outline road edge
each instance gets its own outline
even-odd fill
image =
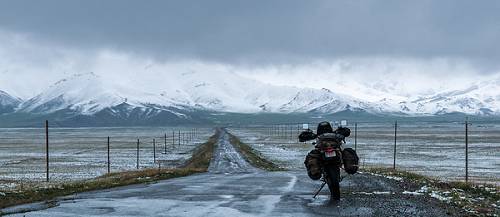
[[[468,216],[500,216],[500,188],[488,185],[481,185],[477,186],[463,182],[448,182],[442,181],[426,176],[402,170],[395,170],[391,168],[363,168],[361,172],[375,176],[382,176],[386,178],[391,179],[408,184],[415,185],[419,190],[404,193],[411,195],[422,195],[437,199],[439,201],[465,211]]]

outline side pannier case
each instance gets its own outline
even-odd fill
[[[320,159],[321,155],[319,151],[317,150],[312,150],[312,151],[308,153],[304,162],[304,163],[306,167],[308,176],[313,180],[317,180],[321,178],[321,170]]]
[[[342,155],[343,159],[344,169],[348,174],[354,174],[358,171],[359,167],[359,158],[356,152],[356,151],[351,148],[345,148],[343,151]]]

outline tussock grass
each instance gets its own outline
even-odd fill
[[[403,178],[404,182],[410,183],[420,187],[425,186],[432,190],[428,194],[432,193],[444,196],[450,199],[447,202],[468,212],[472,216],[497,216],[500,212],[500,190],[497,186],[489,185],[475,185],[470,183],[460,182],[445,182],[429,177],[405,171],[395,170],[388,168],[364,168],[364,172],[374,173],[384,175]]]
[[[43,183],[24,185],[22,189],[18,189],[8,192],[3,192],[4,195],[0,195],[0,208],[4,208],[17,205],[42,201],[47,201],[52,200],[58,197],[89,191],[106,189],[134,184],[149,183],[167,179],[186,176],[207,171],[214,148],[216,142],[220,132],[218,130],[217,133],[208,139],[208,141],[201,145],[194,151],[193,155],[182,168],[168,169],[147,169],[135,171],[131,171],[110,173],[93,179],[63,183]],[[0,210],[0,216],[2,215]]]
[[[234,145],[248,162],[254,166],[261,169],[268,171],[285,171],[285,169],[280,167],[274,163],[261,156],[261,154],[256,150],[252,148],[246,144],[240,141],[240,139],[235,136],[231,134],[229,134],[230,138],[230,142]]]
[[[202,169],[204,173],[205,172],[207,171],[212,157],[215,146],[215,142],[216,143],[221,132],[218,128],[215,134],[208,139],[208,141],[196,148],[193,153],[192,157],[188,160],[187,161],[183,167],[183,168],[194,169]]]
[[[376,168],[365,168],[361,171],[391,176],[394,176],[403,178],[407,181],[411,181],[420,183],[425,182],[438,182],[438,180],[418,174],[405,171],[401,170],[394,170],[391,168],[378,168],[374,167]]]

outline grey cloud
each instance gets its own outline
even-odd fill
[[[277,0],[267,1],[220,0],[210,1],[163,1],[157,0],[141,1],[119,0],[47,0],[43,1],[3,0],[0,4],[0,29],[27,33],[45,43],[55,43],[85,49],[107,48],[137,53],[155,58],[194,58],[233,63],[264,63],[302,61],[319,58],[324,59],[352,56],[397,56],[423,58],[445,57],[466,59],[480,63],[484,69],[497,68],[500,55],[500,1],[469,1],[443,0],[401,1],[397,0],[379,1],[332,1],[328,0],[308,1]]]

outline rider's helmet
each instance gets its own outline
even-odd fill
[[[333,131],[332,127],[330,123],[326,121],[322,121],[324,122],[320,122],[317,127],[317,134],[318,136],[325,133],[333,133]]]

